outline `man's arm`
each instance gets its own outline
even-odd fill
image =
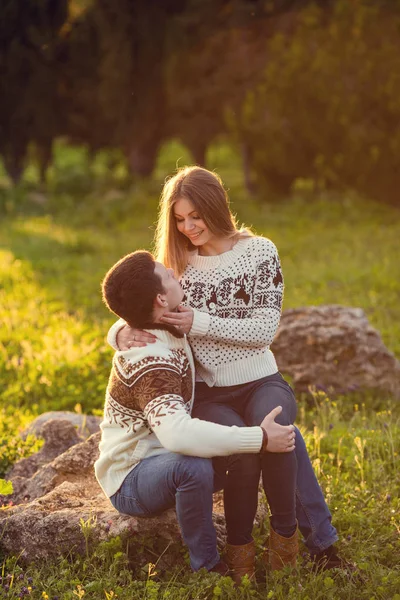
[[[170,451],[195,456],[207,457],[228,455],[235,453],[255,453],[260,451],[263,435],[260,427],[248,427],[244,428],[223,426],[197,419],[192,419],[181,393],[182,378],[180,371],[171,369],[170,363],[153,368],[140,376],[133,386],[132,391],[150,427],[164,447]]]
[[[223,456],[239,453],[259,453],[263,443],[263,431],[261,426],[247,427],[230,427],[192,418],[180,393],[181,385],[181,376],[179,372],[171,371],[170,365],[163,367],[159,365],[157,369],[142,375],[139,381],[135,384],[133,392],[141,407],[150,427],[166,450],[188,455],[204,457]],[[293,426],[282,426],[274,422],[274,416],[279,413],[274,411],[262,423],[268,430],[269,439],[268,450],[275,452],[285,452],[293,449]]]

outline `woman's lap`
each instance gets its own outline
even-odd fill
[[[219,388],[210,388],[204,383],[197,384],[193,412],[193,416],[202,419],[225,425],[249,426],[260,425],[265,416],[276,406],[282,406],[282,411],[275,421],[283,425],[293,423],[297,413],[296,401],[292,390],[279,373],[242,385]]]
[[[296,401],[293,393],[289,385],[282,379],[282,383],[280,380],[268,381],[261,380],[259,384],[254,383],[247,402],[244,417],[245,423],[249,426],[256,425],[260,425],[265,416],[272,410],[278,406],[282,406],[282,411],[274,420],[282,425],[292,424],[295,419],[297,411]]]
[[[264,486],[273,516],[275,527],[284,534],[286,524],[289,529],[295,527],[295,489],[297,462],[294,454],[267,454],[262,457],[258,454],[249,454],[232,457],[221,457],[212,459],[216,473],[226,470],[230,473],[226,481],[224,500],[229,543],[244,544],[251,540],[251,531],[258,501],[258,484],[262,469]],[[243,385],[220,388],[209,388],[204,384],[197,384],[193,416],[202,419],[225,425],[247,426],[260,425],[265,416],[276,406],[282,406],[282,412],[275,420],[284,426],[293,422],[296,412],[296,402],[291,388],[278,373],[272,376]]]

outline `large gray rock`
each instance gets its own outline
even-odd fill
[[[362,309],[333,305],[292,309],[284,311],[279,329],[272,348],[281,371],[292,376],[294,387],[299,391],[307,391],[311,385],[336,392],[371,391],[392,395],[396,397],[400,397],[400,363],[385,346],[379,334],[369,323]]]
[[[71,421],[48,419],[41,432],[46,442],[44,448],[37,454],[16,464],[9,475],[14,485],[13,504],[0,510],[0,549],[10,554],[19,555],[26,561],[45,559],[73,551],[86,552],[87,542],[94,543],[119,535],[130,538],[130,548],[144,538],[157,540],[162,548],[181,539],[174,511],[169,511],[154,519],[141,519],[120,515],[103,494],[94,476],[93,465],[98,455],[99,432],[82,442]],[[378,333],[369,324],[362,310],[335,306],[319,306],[285,311],[273,348],[281,370],[291,375],[297,389],[306,391],[311,384],[339,391],[370,390],[399,395],[400,363],[385,347]],[[216,496],[214,521],[220,545],[224,543],[224,524],[221,497]],[[9,501],[9,497],[0,498],[0,505]],[[260,510],[259,519],[265,518],[265,511]]]
[[[100,438],[100,433],[96,433],[84,442],[78,440],[65,451],[61,451],[51,460],[47,460],[41,464],[39,468],[32,473],[31,466],[28,462],[30,458],[33,462],[46,449],[46,445],[37,453],[27,459],[23,459],[16,464],[7,476],[13,483],[14,493],[9,499],[15,504],[25,503],[43,497],[62,483],[79,483],[82,488],[99,490],[100,489],[94,476],[93,465],[98,456],[98,445]],[[58,430],[61,434],[70,427],[75,431],[69,422],[54,419],[46,424],[46,429],[50,428],[56,438]]]
[[[68,420],[56,419],[43,421],[40,430],[40,436],[44,438],[44,444],[40,451],[29,457],[19,461],[14,466],[7,474],[7,479],[14,479],[17,477],[29,478],[40,468],[50,462],[69,448],[82,441],[75,427]]]
[[[95,478],[93,465],[98,456],[99,432],[85,441],[76,444],[40,468],[32,476],[28,467],[25,478],[18,462],[12,471],[19,474],[11,477],[14,488],[13,496],[0,497],[0,503],[13,503],[0,510],[0,548],[3,552],[19,556],[26,562],[44,560],[72,552],[85,553],[88,543],[94,544],[118,535],[130,539],[130,549],[135,554],[135,539],[136,549],[142,551],[141,540],[145,539],[156,541],[159,548],[165,549],[173,542],[180,544],[181,538],[175,511],[170,510],[155,518],[141,519],[119,514],[104,495]],[[216,513],[214,518],[219,544],[224,545],[224,520],[221,514]],[[64,427],[64,421],[52,421],[53,433],[57,426]],[[167,552],[164,561],[171,560],[171,553]],[[221,509],[218,502],[215,509]]]
[[[32,421],[22,434],[24,438],[29,434],[33,434],[37,436],[43,436],[43,428],[48,421],[56,419],[66,420],[69,421],[76,430],[80,438],[84,439],[99,431],[99,427],[101,422],[101,417],[90,415],[82,414],[70,411],[49,411],[40,415]]]

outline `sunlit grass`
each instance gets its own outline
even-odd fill
[[[81,153],[59,147],[57,169],[53,170],[43,206],[32,203],[28,195],[36,183],[36,171],[32,167],[20,189],[9,190],[2,173],[0,184],[5,212],[0,224],[0,382],[1,389],[0,420],[0,478],[12,463],[39,447],[33,438],[23,443],[18,434],[35,415],[46,410],[70,409],[79,404],[85,413],[102,408],[112,354],[104,339],[113,318],[102,304],[99,283],[110,266],[123,255],[138,248],[150,248],[157,214],[157,202],[164,178],[176,167],[192,162],[187,151],[175,141],[163,148],[153,182],[136,181],[126,184],[122,165],[117,175],[107,173],[107,155],[100,157],[89,174]],[[33,565],[26,571],[12,559],[5,560],[1,576],[16,574],[5,598],[16,598],[30,576],[34,584],[30,598],[76,599],[79,593],[86,598],[166,598],[173,599],[260,598],[312,600],[316,599],[399,600],[400,578],[397,557],[400,553],[399,488],[400,406],[389,397],[372,398],[358,394],[336,399],[320,393],[315,395],[315,405],[300,400],[298,421],[341,536],[340,552],[361,566],[357,576],[313,574],[303,566],[296,575],[268,575],[266,583],[234,589],[230,582],[213,575],[192,575],[186,570],[164,571],[157,566],[150,577],[140,556],[133,574],[127,566],[124,543],[116,539],[83,559],[70,557],[48,565]],[[290,200],[272,203],[249,198],[244,188],[239,156],[232,149],[220,143],[209,150],[209,167],[218,170],[229,189],[232,205],[239,219],[277,243],[285,275],[285,308],[316,304],[334,303],[363,308],[373,326],[379,330],[388,348],[400,358],[400,273],[398,250],[400,211],[345,194],[296,195]],[[256,531],[260,565],[265,532]],[[4,590],[4,581],[0,583],[0,599]]]

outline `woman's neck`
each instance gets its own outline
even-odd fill
[[[235,236],[232,238],[222,238],[210,241],[203,245],[198,248],[198,254],[202,256],[215,256],[226,252],[231,251],[237,240]]]

